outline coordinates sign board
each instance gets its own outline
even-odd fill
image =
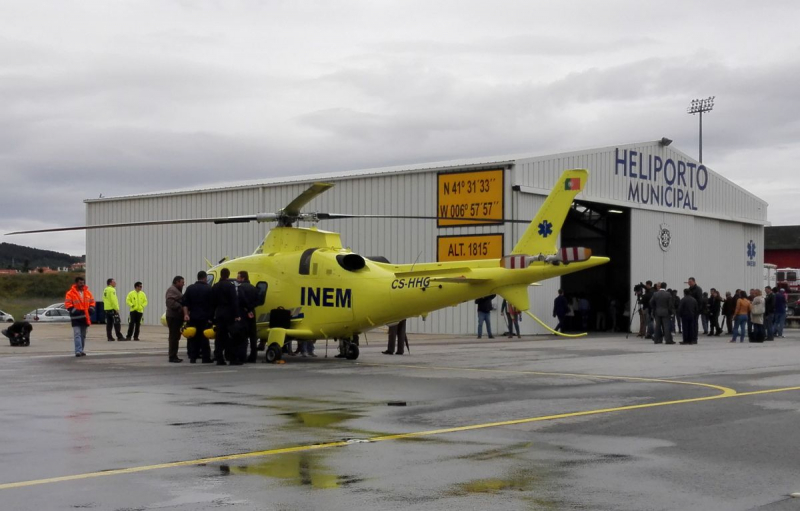
[[[501,259],[503,255],[503,234],[487,234],[483,235],[453,236],[437,236],[437,262],[484,259]]]
[[[502,224],[504,183],[504,172],[502,168],[493,170],[447,173],[438,173],[438,194],[437,205],[438,227]],[[475,221],[479,219],[484,221]]]

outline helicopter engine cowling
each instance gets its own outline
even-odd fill
[[[341,254],[336,256],[337,261],[341,267],[348,271],[354,272],[360,270],[364,268],[366,264],[364,257],[357,254],[352,253],[350,254]]]

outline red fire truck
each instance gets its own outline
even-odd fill
[[[776,270],[776,275],[777,287],[785,289],[789,292],[800,292],[800,280],[798,280],[798,276],[800,276],[800,269],[794,268],[780,268]]]

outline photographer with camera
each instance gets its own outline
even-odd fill
[[[653,320],[650,307],[650,302],[655,292],[652,282],[649,280],[644,283],[640,283],[634,286],[634,291],[637,297],[637,303],[639,307],[640,328],[637,336],[652,340],[653,334]]]

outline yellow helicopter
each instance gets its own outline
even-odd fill
[[[208,270],[209,278],[217,282],[221,268],[228,268],[232,275],[246,270],[260,292],[256,314],[258,337],[266,343],[266,360],[272,363],[281,359],[284,342],[291,339],[300,340],[339,339],[340,354],[351,360],[359,357],[359,335],[371,329],[410,317],[424,316],[433,311],[492,294],[499,294],[521,312],[529,309],[528,287],[536,282],[608,263],[609,258],[592,256],[588,248],[557,248],[556,241],[574,198],[587,184],[588,170],[577,169],[564,172],[510,254],[499,259],[405,264],[395,264],[366,258],[343,247],[338,233],[292,226],[297,222],[349,218],[402,218],[391,215],[360,215],[300,212],[304,205],[334,185],[316,182],[279,212],[229,217],[151,221],[17,232],[11,234],[150,225],[189,223],[277,222],[252,255],[226,260]],[[271,324],[271,315],[278,309],[291,311],[289,324]]]

